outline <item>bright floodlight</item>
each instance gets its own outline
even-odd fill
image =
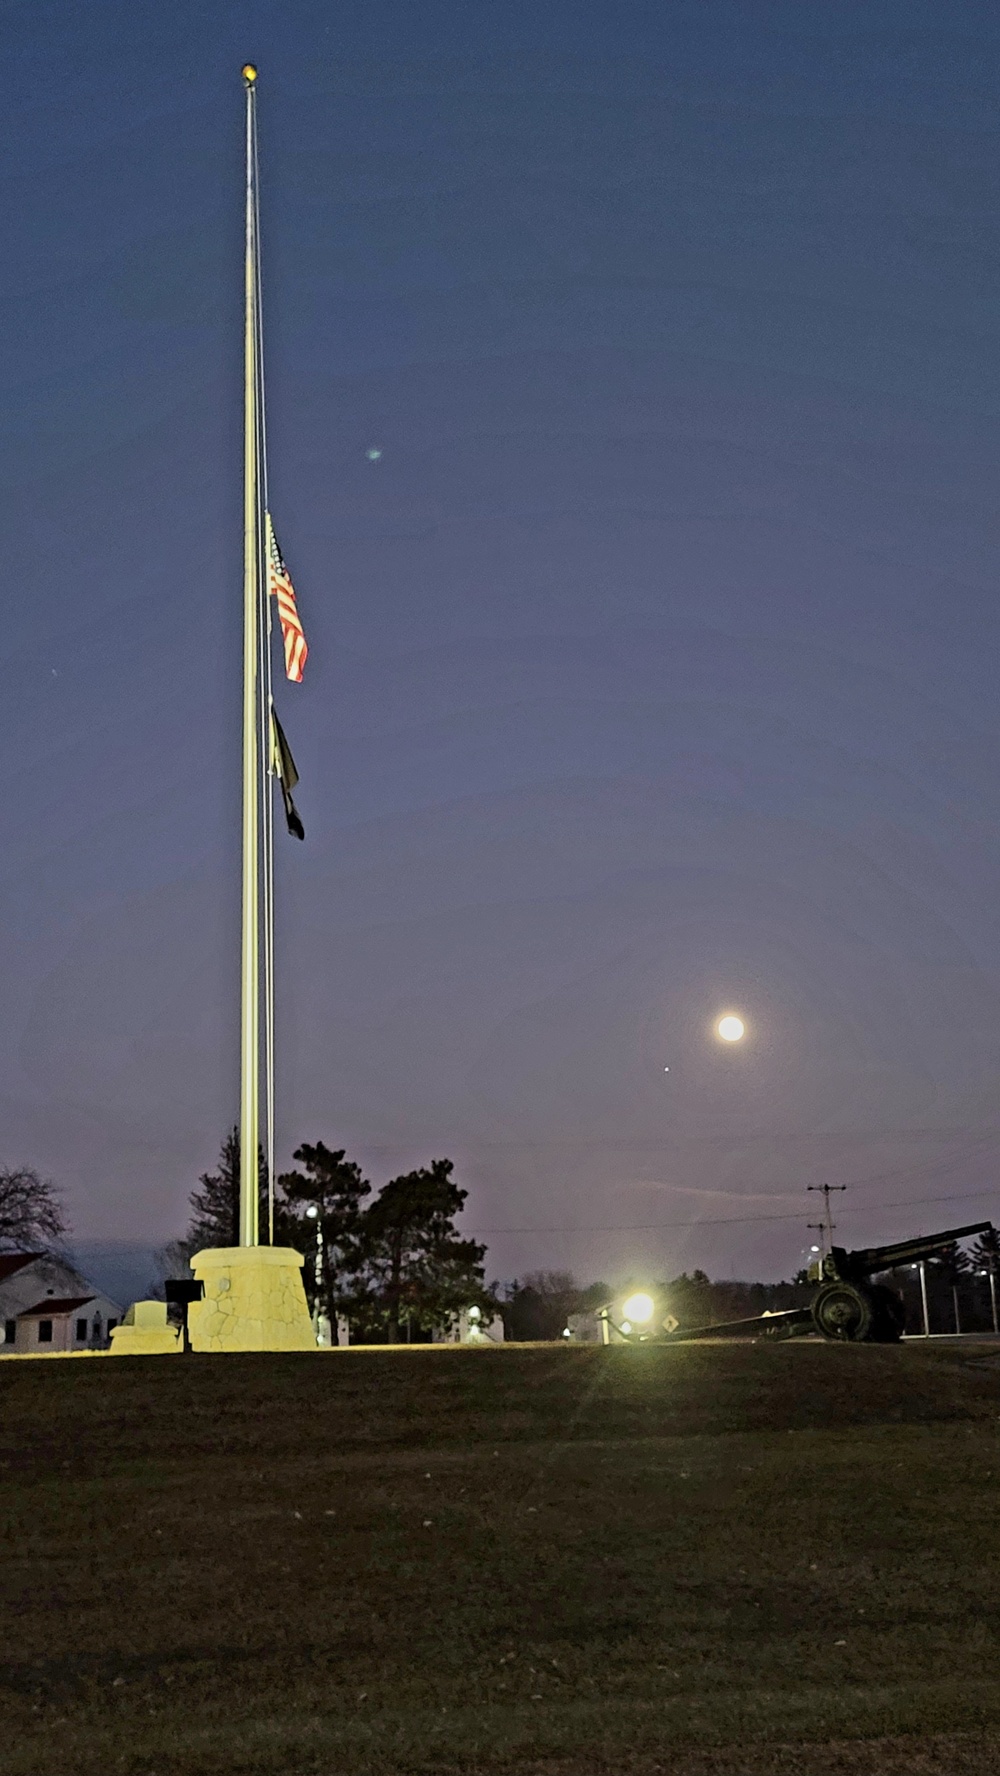
[[[742,1020],[737,1016],[729,1014],[721,1018],[717,1026],[717,1035],[726,1042],[735,1042],[741,1040],[745,1033],[745,1026]]]
[[[623,1313],[629,1321],[641,1324],[648,1322],[652,1317],[654,1310],[654,1302],[648,1294],[638,1293],[630,1297],[624,1304]]]
[[[313,1220],[317,1219],[319,1214],[318,1206],[314,1205],[311,1205],[305,1209],[305,1217]]]

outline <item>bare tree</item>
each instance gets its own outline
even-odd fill
[[[59,1194],[53,1182],[44,1179],[32,1168],[0,1167],[0,1250],[47,1252],[64,1237],[68,1230]]]
[[[155,1271],[147,1288],[147,1299],[166,1300],[165,1284],[167,1279],[190,1279],[193,1275],[189,1262],[191,1248],[186,1240],[174,1240],[156,1251],[154,1258]]]

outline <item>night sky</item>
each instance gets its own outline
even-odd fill
[[[839,1232],[849,1245],[964,1222],[1000,1208],[1000,712],[997,701],[1000,468],[1000,19],[990,4],[529,0],[286,0],[280,5],[7,2],[3,8],[4,233],[0,453],[6,591],[0,657],[8,752],[0,831],[0,1162],[35,1164],[64,1186],[79,1236],[156,1242],[183,1231],[189,1190],[237,1114],[242,445],[241,62],[258,60],[272,511],[312,650],[303,687],[281,686],[280,711],[298,760],[307,843],[279,845],[279,1162],[303,1139],[348,1147],[375,1182],[443,1153],[454,1158],[495,1276],[542,1264],[595,1274],[787,1274],[801,1263],[819,1182],[846,1183]],[[721,1047],[711,1025],[727,1009],[747,1018],[745,1044]]]

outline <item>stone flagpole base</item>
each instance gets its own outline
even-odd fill
[[[196,1279],[204,1283],[204,1299],[189,1304],[188,1319],[190,1343],[195,1352],[230,1351],[304,1351],[317,1349],[315,1332],[308,1310],[301,1274],[304,1258],[290,1248],[259,1246],[203,1249],[189,1260]]]

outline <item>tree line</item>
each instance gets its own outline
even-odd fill
[[[497,1311],[497,1294],[485,1281],[485,1244],[463,1237],[454,1224],[469,1194],[455,1181],[453,1163],[445,1157],[390,1179],[377,1193],[343,1149],[330,1149],[322,1141],[295,1149],[296,1169],[276,1175],[274,1193],[274,1244],[295,1248],[305,1256],[303,1280],[311,1312],[326,1315],[334,1332],[340,1316],[350,1321],[352,1341],[422,1341],[445,1329],[459,1310],[476,1304],[486,1315]],[[216,1171],[203,1174],[190,1198],[191,1218],[185,1239],[167,1253],[176,1263],[202,1248],[239,1244],[240,1132],[234,1127],[223,1141]],[[269,1198],[266,1159],[258,1153],[259,1220],[262,1231],[268,1228]]]
[[[705,1272],[697,1269],[653,1284],[657,1298],[682,1326],[693,1327],[758,1316],[762,1313],[807,1304],[815,1294],[815,1286],[806,1285],[804,1275],[790,1282],[764,1283],[735,1280],[713,1282]],[[572,1315],[592,1313],[629,1291],[625,1288],[614,1289],[603,1281],[581,1287],[570,1272],[539,1271],[530,1273],[507,1287],[500,1306],[508,1338],[520,1341],[560,1339]]]
[[[991,1274],[994,1292],[1000,1305],[1000,1231],[983,1233],[969,1248],[953,1244],[925,1264],[924,1275],[931,1332],[993,1330]],[[695,1269],[654,1284],[656,1295],[684,1328],[726,1323],[811,1304],[817,1291],[804,1268],[790,1280],[769,1283],[737,1280],[711,1280],[703,1270]],[[517,1340],[550,1340],[560,1338],[571,1315],[592,1312],[625,1292],[600,1282],[581,1288],[570,1273],[539,1270],[508,1286],[500,1305],[507,1337]],[[923,1331],[923,1306],[919,1271],[910,1266],[886,1273],[884,1278],[903,1298],[906,1309],[906,1330],[913,1335]]]
[[[581,1287],[569,1272],[536,1271],[503,1287],[485,1281],[486,1245],[463,1237],[454,1224],[469,1194],[454,1179],[452,1162],[443,1158],[392,1179],[377,1193],[345,1151],[318,1143],[295,1150],[296,1168],[275,1178],[275,1243],[293,1247],[306,1257],[303,1278],[311,1311],[326,1314],[333,1328],[341,1314],[351,1321],[353,1339],[371,1341],[421,1340],[446,1327],[459,1310],[476,1304],[484,1314],[502,1313],[506,1337],[517,1342],[560,1339],[571,1315],[601,1308],[616,1293],[603,1281]],[[931,1331],[992,1329],[991,1277],[1000,1300],[1000,1232],[984,1232],[968,1249],[954,1245],[924,1265]],[[661,1283],[657,1291],[683,1327],[710,1324],[808,1304],[816,1290],[802,1270],[787,1282],[714,1281],[696,1269]],[[32,1168],[0,1166],[0,1252],[58,1253],[70,1230],[58,1188]],[[216,1171],[203,1174],[190,1197],[191,1216],[186,1236],[161,1253],[161,1272],[178,1275],[198,1248],[239,1244],[239,1132],[234,1127],[223,1141]],[[909,1266],[885,1277],[905,1298],[909,1333],[924,1329],[919,1271]],[[268,1224],[268,1177],[263,1153],[258,1156],[261,1228]]]

